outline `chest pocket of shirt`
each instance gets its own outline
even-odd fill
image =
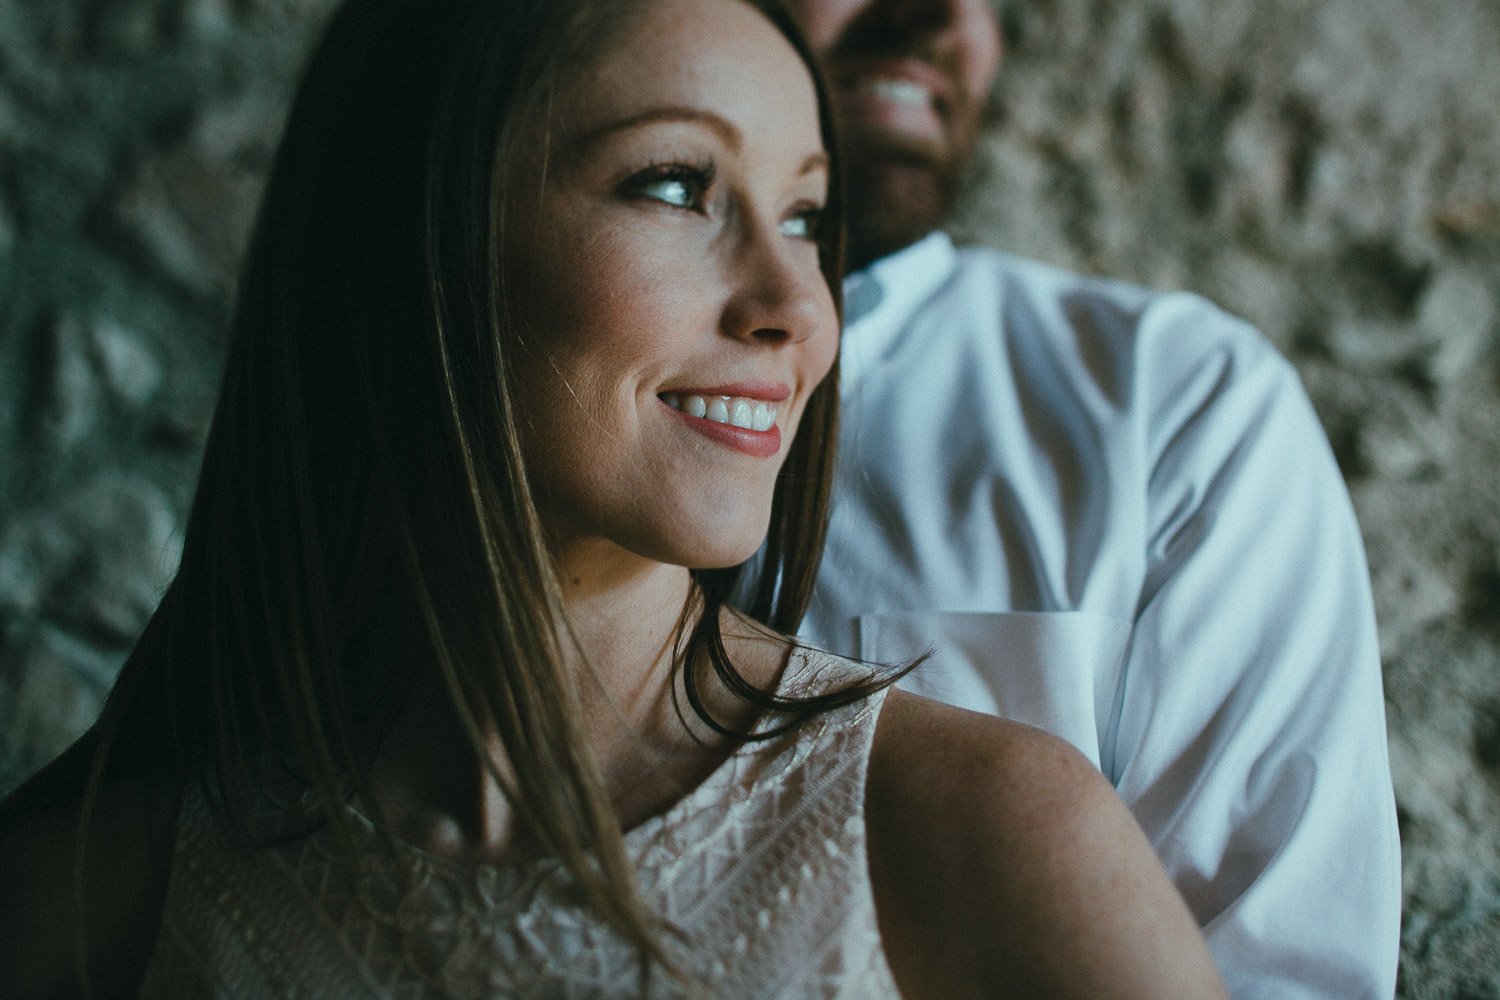
[[[898,684],[901,688],[939,701],[1037,726],[1069,741],[1112,778],[1113,731],[1124,680],[1124,665],[1132,625],[1119,619],[1088,612],[954,612],[922,611],[867,614],[858,619],[860,657],[881,664],[898,665],[930,652],[931,656]]]

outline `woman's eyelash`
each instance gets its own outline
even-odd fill
[[[654,164],[632,174],[621,184],[621,193],[630,198],[654,200],[671,206],[697,211],[702,211],[704,197],[714,180],[715,168],[713,162],[691,163],[676,161]]]
[[[705,197],[715,181],[715,167],[712,161],[694,162],[672,161],[655,163],[633,173],[619,185],[620,195],[631,200],[643,200],[700,213],[706,211]],[[783,235],[814,241],[820,239],[823,226],[824,207],[813,203],[800,206],[779,225]]]
[[[781,223],[780,230],[785,235],[815,241],[821,239],[824,223],[825,209],[818,205],[808,205],[800,208]]]

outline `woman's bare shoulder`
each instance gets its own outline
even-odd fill
[[[84,996],[79,969],[80,947],[87,942],[90,994],[94,997],[133,996],[153,950],[170,865],[176,798],[167,799],[160,783],[129,780],[104,784],[85,817],[81,794],[71,795],[0,825],[0,996],[59,998]],[[76,877],[80,824],[88,823],[81,911]],[[78,921],[86,913],[82,938]]]
[[[1064,741],[1035,728],[893,691],[882,713],[871,754],[866,803],[870,868],[885,951],[905,995],[911,998],[1089,995],[1099,997],[1224,997],[1198,928],[1114,789],[1088,759]]]

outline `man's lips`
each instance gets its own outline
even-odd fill
[[[948,110],[953,90],[951,82],[938,68],[916,60],[903,59],[861,63],[837,73],[839,106],[846,120],[941,142],[946,134]]]
[[[934,103],[945,106],[950,103],[955,87],[949,75],[930,62],[910,57],[852,60],[841,63],[834,73],[840,90],[857,89],[863,81],[878,80],[903,82],[924,89]]]

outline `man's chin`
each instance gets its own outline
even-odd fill
[[[848,262],[851,270],[860,269],[878,259],[915,243],[940,226],[951,209],[958,182],[957,171],[947,170],[931,162],[903,156],[862,156],[855,148],[848,156]]]

